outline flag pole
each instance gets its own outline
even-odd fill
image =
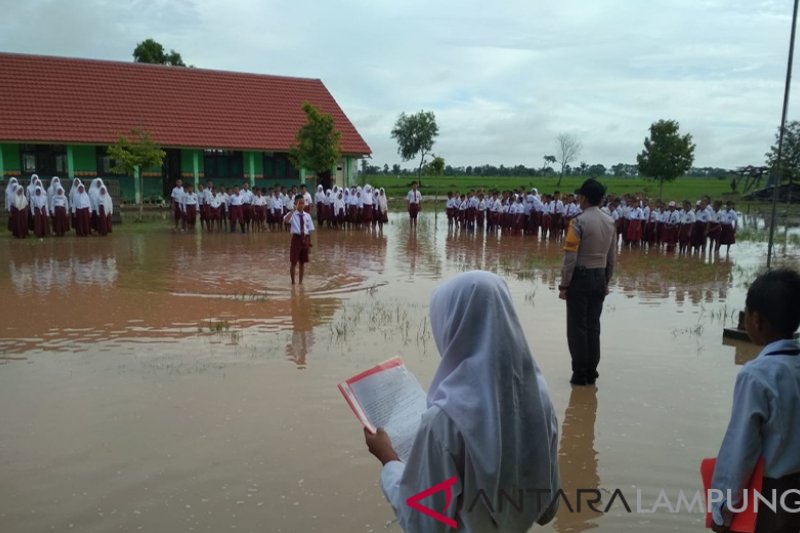
[[[775,231],[778,197],[778,191],[782,175],[782,151],[791,82],[792,69],[798,8],[798,0],[794,0],[789,52],[788,56],[781,123],[780,128],[776,161],[776,165],[773,169],[773,192],[770,227],[767,261],[767,269],[771,269],[771,264],[774,245],[774,235]]]

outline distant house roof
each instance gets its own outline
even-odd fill
[[[341,149],[344,154],[360,156],[372,153],[369,147],[320,80],[134,63],[0,53],[0,141],[111,144],[122,134],[135,127],[148,130],[161,146],[173,147],[286,151],[294,144],[297,131],[307,120],[300,106],[307,101],[333,116],[337,128],[341,133]]]

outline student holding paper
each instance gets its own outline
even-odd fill
[[[427,409],[424,413],[407,461],[401,463],[386,432],[379,428],[375,435],[365,430],[368,449],[382,462],[381,485],[404,531],[418,533],[445,530],[442,522],[407,505],[407,499],[454,477],[454,484],[427,497],[422,505],[457,522],[458,531],[526,531],[536,522],[544,524],[550,521],[557,510],[559,482],[557,451],[557,422],[544,379],[531,354],[512,304],[509,289],[503,280],[489,272],[473,271],[460,274],[436,289],[431,297],[430,316],[433,336],[442,357],[427,395]],[[504,501],[502,506],[497,503],[500,490],[516,499],[521,490],[526,494],[520,509]]]
[[[781,507],[780,502],[784,499],[789,509],[800,510],[800,381],[800,343],[792,337],[800,324],[800,273],[786,269],[778,269],[762,274],[751,284],[746,298],[745,323],[747,332],[753,342],[765,346],[758,357],[744,366],[737,376],[734,392],[732,415],[718,455],[711,485],[712,489],[733,492],[732,502],[715,503],[712,508],[713,523],[712,528],[715,532],[729,532],[732,519],[730,508],[741,508],[742,488],[746,486],[760,455],[764,457],[764,476],[761,494],[772,501],[772,491],[777,490],[779,506],[776,513],[759,501],[755,532],[790,533],[800,532],[800,514]],[[748,503],[752,502],[753,495],[748,493]],[[786,499],[779,496],[788,492]]]

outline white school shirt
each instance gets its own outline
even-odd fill
[[[215,196],[216,196],[211,188],[208,188],[204,190],[204,202],[207,204],[211,204]]]
[[[184,195],[184,191],[183,187],[179,187],[178,186],[174,187],[171,193],[171,197],[174,202],[180,204],[183,202],[182,197]]]
[[[303,195],[305,205],[310,206],[312,205],[312,197],[310,193],[309,192],[305,192]]]
[[[253,205],[258,206],[265,206],[267,202],[266,197],[255,195],[253,201]]]
[[[481,211],[486,211],[487,209],[487,203],[485,199],[480,199],[478,205],[478,210]]]
[[[31,213],[34,213],[35,208],[43,209],[46,215],[50,214],[48,203],[48,199],[46,193],[42,189],[42,193],[39,195],[33,194],[31,199],[29,203]]]
[[[419,204],[421,200],[421,194],[419,190],[413,191],[415,190],[410,190],[407,195],[407,202],[411,204]]]
[[[696,222],[696,218],[695,213],[694,211],[690,209],[690,210],[684,212],[682,216],[681,223],[684,224],[692,224]]]
[[[656,209],[650,211],[648,219],[651,223],[654,222],[660,222],[662,218],[660,210]]]
[[[231,194],[228,199],[229,201],[229,205],[232,206],[240,206],[243,204],[242,199],[241,192],[238,194]]]
[[[340,211],[345,209],[345,204],[344,200],[337,197],[333,201],[333,205],[334,211],[337,215]]]
[[[242,205],[248,205],[252,204],[253,197],[253,193],[249,190],[242,189],[239,193],[240,200]]]
[[[782,339],[766,345],[757,357],[744,365],[737,375],[733,396],[732,414],[718,455],[711,486],[726,495],[727,489],[732,491],[732,506],[737,508],[742,496],[736,492],[746,484],[760,455],[764,457],[764,477],[777,479],[800,471],[800,416],[797,406],[800,399],[800,342],[792,339]],[[716,524],[723,524],[723,514],[727,520],[731,518],[724,501],[713,505],[712,513]]]
[[[734,210],[725,210],[720,212],[719,218],[719,222],[724,225],[731,225],[736,226],[738,222],[738,213]]]
[[[185,193],[184,196],[184,200],[183,205],[185,211],[186,206],[194,205],[194,206],[198,205],[198,201],[197,194],[193,192],[191,193]]]
[[[323,203],[325,200],[325,196],[326,196],[324,191],[320,189],[318,189],[315,194],[315,203]]]
[[[629,220],[643,220],[644,216],[641,208],[637,207],[636,208],[632,208],[629,213]]]
[[[707,210],[703,209],[696,212],[695,217],[696,221],[706,223],[710,221],[711,219],[710,215]]]
[[[221,194],[217,194],[217,195],[212,196],[209,202],[208,203],[211,207],[215,209],[220,207],[224,201]]]
[[[68,213],[69,211],[69,205],[68,200],[65,194],[60,195],[56,194],[53,198],[52,204],[52,208],[51,212],[55,213],[55,207],[64,207]]]
[[[297,235],[301,235],[300,216],[304,217],[303,223],[303,227],[305,235],[308,235],[315,230],[311,216],[305,212],[300,212],[294,211],[291,217],[291,233]]]
[[[271,198],[271,206],[272,210],[278,211],[282,211],[283,207],[283,203],[281,198],[282,197],[273,195]]]

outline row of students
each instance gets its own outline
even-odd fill
[[[94,233],[103,237],[112,231],[113,202],[101,178],[94,179],[88,193],[80,179],[75,178],[68,197],[58,177],[53,177],[46,192],[40,178],[34,173],[27,188],[20,185],[17,179],[12,177],[6,187],[5,195],[8,218],[7,229],[17,238],[25,238],[31,231],[36,237],[43,238],[51,233],[57,236],[64,236],[72,227],[78,236],[87,236]]]
[[[665,247],[667,251],[673,251],[678,247],[683,253],[693,249],[705,252],[707,246],[718,253],[724,244],[728,251],[735,240],[738,217],[733,201],[723,205],[721,201],[712,202],[708,196],[696,202],[694,209],[686,200],[679,209],[675,202],[651,201],[627,194],[623,197],[610,196],[602,209],[615,220],[619,239],[627,245],[638,246],[643,244],[656,248]],[[527,234],[558,240],[562,238],[571,220],[580,215],[582,211],[574,195],[568,195],[563,201],[558,191],[551,195],[540,195],[535,187],[528,191],[470,191],[465,194],[447,192],[446,209],[449,226],[501,232],[513,235]]]
[[[652,250],[664,247],[671,252],[677,249],[681,252],[697,251],[704,252],[707,247],[717,253],[724,244],[730,252],[730,246],[734,244],[739,215],[733,202],[729,201],[723,206],[721,201],[713,201],[707,196],[696,202],[694,206],[687,200],[682,201],[680,208],[676,202],[651,201],[631,196],[611,200],[604,209],[615,221],[618,237],[628,246],[649,246]]]
[[[524,234],[539,235],[543,238],[558,239],[562,238],[570,220],[580,214],[581,210],[572,194],[563,201],[558,191],[551,195],[540,195],[536,187],[527,192],[523,189],[485,192],[481,190],[460,194],[451,192],[447,192],[446,209],[449,226],[492,231],[499,231],[510,234]]]
[[[199,185],[196,193],[191,185],[184,186],[179,179],[171,193],[175,229],[193,231],[199,216],[201,227],[209,231],[227,231],[234,232],[239,228],[243,234],[249,231],[260,232],[269,229],[275,231],[289,230],[283,222],[284,216],[294,210],[296,195],[303,198],[305,212],[310,213],[315,205],[318,225],[333,228],[372,226],[382,227],[388,220],[388,204],[384,189],[376,190],[369,186],[338,189],[338,185],[325,192],[319,185],[313,200],[305,185],[290,188],[285,194],[280,184],[268,189],[260,188],[251,189],[247,181],[239,188],[217,189],[210,179],[205,186]]]

